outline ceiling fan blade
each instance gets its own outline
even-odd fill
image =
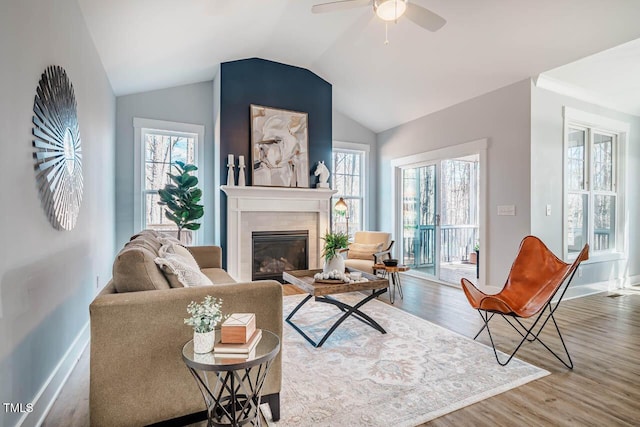
[[[320,13],[331,12],[336,11],[365,6],[369,5],[371,1],[369,0],[343,0],[320,4],[312,6],[312,13]]]
[[[412,2],[408,2],[405,14],[406,17],[421,27],[433,32],[437,31],[445,25],[447,21],[443,18],[435,13]]]

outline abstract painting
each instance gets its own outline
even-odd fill
[[[250,107],[252,156],[252,181],[254,186],[298,187],[309,188],[308,132],[308,113],[297,112],[261,106],[252,104]]]

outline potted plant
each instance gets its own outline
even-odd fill
[[[213,350],[215,341],[215,328],[218,323],[223,317],[221,311],[222,300],[207,295],[202,303],[197,303],[193,301],[187,306],[187,312],[192,316],[184,319],[184,323],[194,328],[194,353],[207,353]]]
[[[473,248],[473,253],[472,251],[469,255],[469,262],[472,264],[477,264],[478,260],[479,248],[479,244],[480,243],[476,242]]]
[[[190,173],[198,169],[194,164],[186,164],[180,161],[176,161],[174,166],[178,172],[176,175],[169,173],[168,174],[172,182],[168,184],[162,189],[158,190],[158,194],[160,198],[159,205],[166,206],[165,215],[168,219],[174,222],[178,227],[178,232],[177,237],[179,241],[181,237],[182,228],[194,231],[200,229],[200,223],[194,222],[203,216],[204,212],[203,205],[198,204],[202,196],[202,191],[196,187],[199,179]]]
[[[342,250],[347,248],[349,243],[348,234],[339,232],[335,233],[327,232],[322,239],[325,243],[323,249],[322,255],[325,259],[324,272],[329,272],[336,270],[344,274],[345,268],[344,260],[340,254]]]

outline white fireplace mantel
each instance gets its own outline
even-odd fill
[[[252,246],[251,232],[260,230],[281,231],[288,229],[310,229],[309,254],[309,268],[320,268],[321,242],[320,237],[330,228],[330,220],[331,198],[337,191],[326,189],[241,186],[223,186],[219,188],[227,194],[227,271],[235,279],[241,281],[251,281]],[[310,219],[304,215],[295,215],[302,213],[312,214]],[[243,217],[252,215],[250,222]],[[274,216],[268,213],[277,215],[278,221],[274,221]]]

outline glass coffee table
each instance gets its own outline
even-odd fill
[[[368,278],[367,282],[345,283],[317,283],[313,276],[323,270],[297,270],[283,272],[283,280],[291,284],[308,294],[292,311],[285,320],[311,344],[317,348],[322,346],[325,342],[348,317],[352,316],[382,333],[386,334],[385,330],[371,317],[359,310],[363,305],[388,291],[389,281],[367,273],[361,272],[363,278]],[[343,312],[342,316],[332,325],[322,338],[317,342],[310,337],[298,326],[293,322],[292,318],[300,308],[308,302],[313,297],[315,301],[334,305]],[[358,291],[369,291],[373,292],[366,296],[356,304],[352,306],[330,296],[337,294]]]
[[[259,407],[262,387],[271,365],[280,350],[280,338],[272,332],[263,329],[260,341],[247,357],[231,357],[223,355],[219,357],[214,352],[199,354],[193,352],[193,339],[186,343],[182,351],[183,360],[192,374],[202,394],[207,408],[208,420],[208,426],[232,427],[247,425],[260,426]],[[220,332],[218,329],[215,334],[219,337]],[[210,383],[209,377],[215,377]],[[210,371],[214,375],[207,375]]]

